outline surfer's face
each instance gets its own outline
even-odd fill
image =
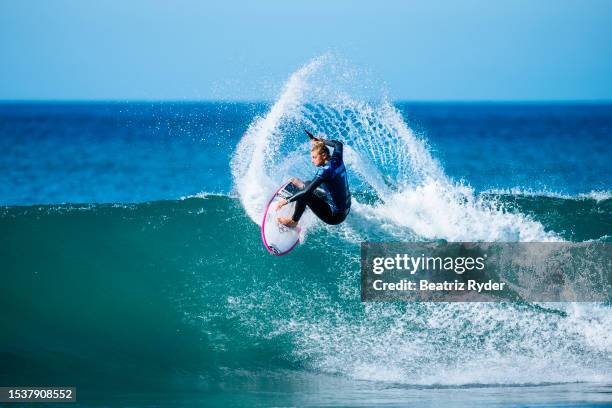
[[[324,165],[326,161],[325,158],[325,156],[317,152],[313,152],[315,151],[311,152],[311,161],[313,164],[314,165],[318,167]]]

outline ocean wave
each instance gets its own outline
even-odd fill
[[[525,189],[518,187],[512,187],[514,188],[500,189],[491,189],[482,191],[480,194],[485,195],[509,195],[520,196],[543,197],[557,198],[569,200],[584,200],[589,199],[597,201],[604,201],[612,198],[612,191],[597,191],[593,190],[589,192],[572,195],[549,191],[543,190],[535,190]]]
[[[353,96],[349,87],[335,88],[334,79],[341,76],[333,59],[328,56],[312,60],[289,78],[273,107],[250,125],[232,158],[232,175],[239,202],[252,223],[258,224],[265,202],[276,186],[291,176],[306,177],[313,171],[306,159],[307,143],[303,141],[303,127],[340,139],[345,143],[345,155],[354,201],[348,220],[339,227],[327,227],[310,218],[304,224],[309,239],[290,258],[298,267],[300,284],[288,289],[283,278],[272,285],[262,282],[231,299],[227,306],[247,330],[267,339],[288,339],[294,344],[290,355],[310,370],[372,381],[415,385],[520,384],[542,384],[583,381],[610,381],[610,362],[604,356],[612,350],[612,343],[604,328],[610,324],[609,308],[598,305],[559,305],[550,309],[518,303],[502,304],[359,304],[357,243],[364,241],[405,241],[442,239],[452,241],[545,241],[598,239],[612,231],[606,199],[595,193],[565,204],[552,197],[476,193],[468,184],[452,180],[433,156],[426,141],[412,131],[395,108],[383,98],[375,102]],[[278,276],[276,270],[267,270],[266,276]],[[307,251],[307,261],[301,257]]]
[[[195,194],[187,195],[179,197],[179,200],[185,200],[195,198],[200,198],[204,199],[210,197],[232,197],[236,196],[230,193],[212,192],[202,191]]]
[[[361,303],[359,242],[400,240],[587,241],[611,235],[609,200],[577,199],[518,195],[485,196],[448,177],[422,138],[417,137],[390,103],[366,101],[352,96],[350,87],[334,88],[339,68],[329,56],[314,60],[291,76],[273,107],[250,125],[232,158],[233,194],[202,193],[173,200],[141,203],[4,207],[0,210],[0,229],[5,234],[0,255],[5,260],[0,298],[7,313],[2,322],[12,329],[0,338],[0,350],[14,350],[8,371],[28,369],[28,380],[46,384],[49,356],[70,352],[70,361],[96,362],[58,366],[51,379],[74,383],[83,376],[107,384],[154,380],[163,386],[168,372],[188,373],[204,383],[223,384],[223,372],[293,372],[329,374],[352,379],[421,386],[506,385],[612,381],[611,307],[600,304],[531,305],[524,302],[484,303]],[[290,176],[306,177],[311,174],[302,133],[304,127],[344,139],[355,202],[348,220],[339,227],[326,227],[311,217],[304,220],[308,238],[287,257],[271,257],[263,247],[258,226],[264,206],[275,187]],[[51,329],[30,323],[53,322]]]
[[[304,127],[345,142],[345,158],[356,203],[352,206],[353,230],[350,235],[360,241],[372,238],[368,231],[379,231],[396,240],[431,239],[474,241],[553,241],[561,239],[554,231],[548,231],[538,222],[523,214],[507,211],[476,195],[470,187],[454,181],[446,176],[440,164],[432,155],[425,140],[417,136],[406,123],[398,110],[382,96],[377,102],[368,101],[352,96],[350,85],[351,70],[347,75],[333,57],[325,56],[313,60],[297,71],[288,79],[279,97],[267,113],[253,121],[241,140],[232,158],[232,173],[235,189],[246,212],[253,222],[260,224],[264,205],[277,186],[290,177],[296,176],[306,178],[313,172],[307,161],[307,145],[302,134]],[[316,222],[311,215],[301,222],[305,234]],[[374,202],[360,202],[359,194],[368,194],[375,197]],[[343,87],[336,86],[336,79],[342,79]]]
[[[16,348],[11,339],[28,339],[27,350],[13,355],[9,361],[46,361],[47,356],[70,349],[72,359],[82,361],[105,359],[97,375],[122,382],[132,377],[157,378],[163,384],[164,367],[194,375],[204,380],[220,377],[220,369],[258,372],[284,370],[338,375],[347,378],[424,386],[480,384],[545,384],[553,382],[611,381],[608,355],[612,350],[610,308],[599,304],[556,304],[546,307],[521,303],[427,304],[365,304],[360,301],[359,245],[345,236],[346,230],[315,226],[307,241],[286,257],[270,257],[261,242],[258,226],[250,220],[237,197],[210,196],[130,205],[98,205],[85,208],[68,206],[64,212],[50,206],[4,208],[0,216],[0,229],[12,238],[0,245],[0,257],[12,260],[5,267],[0,295],[4,307],[15,312],[5,316],[5,323],[13,330],[0,340],[3,350]],[[59,368],[55,375],[68,380],[92,371],[86,363]],[[31,316],[71,330],[51,330],[40,336],[40,327],[26,323]],[[30,365],[29,373],[39,372]],[[67,303],[64,293],[71,293]]]

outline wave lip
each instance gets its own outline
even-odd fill
[[[408,240],[417,239],[436,239],[474,241],[553,241],[562,239],[556,234],[546,230],[540,223],[523,214],[509,212],[484,198],[476,196],[473,189],[446,176],[440,164],[432,155],[425,140],[416,136],[397,109],[383,97],[376,101],[358,99],[358,85],[350,86],[353,70],[346,68],[332,56],[327,55],[314,59],[291,75],[277,100],[268,112],[251,123],[232,157],[232,174],[235,190],[246,212],[253,222],[259,224],[265,203],[276,187],[289,177],[310,178],[314,171],[306,158],[308,150],[303,134],[304,127],[345,142],[345,158],[355,202],[348,220],[342,227],[345,235],[359,241],[375,238]],[[306,217],[303,223],[305,233],[316,222],[312,217]],[[359,75],[352,82],[356,84],[362,79]],[[373,200],[361,200],[362,196],[369,196]]]
[[[481,194],[502,195],[527,196],[534,197],[543,197],[558,198],[570,200],[579,200],[590,199],[598,202],[608,200],[612,198],[612,191],[603,190],[599,191],[593,190],[589,192],[572,195],[549,191],[543,190],[536,190],[524,189],[517,187],[504,189],[490,189],[482,191]]]

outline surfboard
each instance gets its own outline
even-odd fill
[[[296,203],[290,203],[277,210],[275,208],[278,201],[291,196],[299,190],[288,181],[287,181],[276,191],[268,203],[265,210],[261,226],[261,234],[264,245],[270,253],[277,256],[281,256],[290,252],[299,242],[300,227],[298,226],[291,228],[285,226],[278,223],[277,217],[292,217]]]

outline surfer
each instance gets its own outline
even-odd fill
[[[313,180],[305,183],[298,179],[294,178],[290,182],[301,191],[286,199],[281,199],[276,206],[277,210],[291,202],[296,202],[294,213],[292,217],[280,217],[276,220],[281,224],[291,228],[296,226],[307,206],[312,210],[314,214],[324,222],[331,225],[337,225],[344,221],[350,211],[351,199],[346,170],[343,160],[343,144],[336,140],[326,140],[314,137],[310,132],[306,132],[312,143],[311,154],[311,161],[318,169]],[[328,146],[334,148],[331,156]]]

